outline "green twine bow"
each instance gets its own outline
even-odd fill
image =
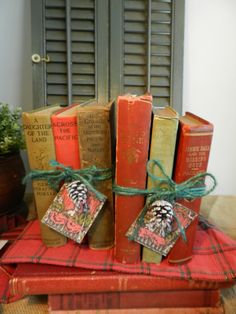
[[[215,177],[211,174],[206,172],[204,173],[200,173],[183,182],[178,184],[173,181],[167,174],[164,169],[161,163],[157,160],[150,160],[147,164],[147,171],[148,175],[153,181],[157,186],[153,188],[149,189],[141,189],[129,187],[125,187],[114,184],[113,187],[113,191],[117,194],[129,196],[142,195],[148,196],[146,204],[143,210],[138,219],[137,224],[141,225],[144,217],[148,209],[148,206],[158,199],[162,199],[168,201],[172,203],[177,199],[186,199],[191,200],[208,195],[215,189],[217,183]],[[174,217],[178,225],[181,234],[184,240],[187,241],[185,232],[179,221],[177,217],[174,212]],[[154,167],[159,167],[162,176],[157,176],[153,174],[154,171]],[[133,235],[128,238],[132,241],[136,236],[138,231],[138,227],[134,231]],[[205,180],[206,178],[210,179],[210,185],[205,186]]]
[[[117,194],[129,196],[140,195],[148,195],[148,205],[158,199],[168,200],[166,201],[172,202],[177,199],[185,199],[192,200],[196,198],[205,196],[211,193],[215,188],[217,183],[215,177],[211,174],[206,172],[204,173],[200,173],[181,183],[177,184],[168,176],[160,162],[157,160],[149,160],[147,166],[147,172],[149,176],[153,181],[157,183],[156,187],[149,189],[141,189],[129,187],[125,187],[114,184],[113,187],[113,191]],[[153,174],[153,170],[155,166],[159,167],[161,172],[162,176],[157,176]],[[210,179],[210,185],[206,186],[204,183],[206,178]]]
[[[51,188],[58,191],[62,182],[71,182],[77,180],[84,182],[100,199],[105,197],[95,189],[91,184],[95,181],[101,181],[111,179],[112,176],[111,169],[105,169],[97,168],[96,166],[92,166],[84,169],[74,170],[70,167],[65,166],[62,164],[54,160],[50,161],[50,166],[54,167],[58,167],[62,169],[50,170],[33,170],[28,174],[24,177],[23,181],[24,185],[29,179],[34,180],[46,180]]]

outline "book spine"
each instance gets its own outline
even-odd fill
[[[78,136],[77,121],[76,116],[60,117],[55,114],[51,116],[52,127],[55,146],[56,160],[60,163],[65,164],[63,165],[71,167],[74,169],[80,169],[80,162],[79,149]]]
[[[106,106],[95,109],[92,106],[84,110],[79,108],[77,112],[79,146],[81,161],[81,168],[85,168],[93,166],[104,169],[111,168],[111,141],[110,118],[110,109]],[[103,194],[107,197],[106,201],[98,216],[92,225],[88,232],[88,237],[89,247],[93,249],[103,249],[111,247],[114,245],[114,211],[113,204],[112,183],[112,179],[105,180],[95,183],[95,187]]]
[[[87,275],[83,274],[77,275],[60,275],[53,277],[48,274],[43,276],[43,275],[36,274],[33,276],[13,276],[9,283],[9,287],[12,294],[24,296],[29,295],[54,294],[88,293],[93,292],[102,292],[141,291],[152,291],[183,290],[187,290],[191,289],[198,290],[214,290],[218,288],[215,282],[211,282],[203,281],[195,282],[184,280],[176,280],[165,278],[160,278],[151,276],[135,275],[128,276],[124,275],[119,276],[113,275],[100,275],[98,276],[89,274]],[[220,285],[220,288],[226,288],[230,286],[228,282]]]
[[[124,309],[103,309],[98,311],[97,309],[89,310],[69,310],[71,311],[63,310],[49,310],[49,314],[145,314],[199,314],[224,314],[225,312],[222,305],[218,307],[198,307],[192,308],[194,307],[182,308],[144,308],[138,309],[140,308]]]
[[[173,179],[176,183],[180,183],[199,173],[206,172],[208,163],[211,145],[213,130],[213,126],[210,124],[206,126],[204,130],[200,129],[198,130],[192,130],[190,126],[186,126],[184,123],[180,123],[180,130],[176,158],[173,175]],[[186,243],[180,236],[168,257],[168,261],[172,263],[180,263],[191,259],[193,246],[198,222],[196,218],[186,231],[187,241]],[[182,200],[178,202],[198,213],[200,209],[201,199],[198,198],[192,201]]]
[[[174,160],[176,141],[177,132],[178,128],[178,119],[174,118],[163,118],[157,115],[154,115],[153,120],[152,132],[149,159],[159,160],[163,166],[168,176],[172,177],[172,173]],[[157,263],[161,263],[162,255],[155,252],[148,248],[143,247],[142,259],[144,262]],[[158,186],[158,182],[154,182],[149,176],[148,181],[148,189]],[[158,168],[154,168],[153,174],[159,177],[163,176]]]
[[[49,165],[49,161],[55,158],[55,151],[51,126],[50,115],[41,115],[36,113],[32,114],[25,112],[22,115],[23,125],[26,143],[28,158],[31,171],[32,170],[46,170],[50,169]],[[41,220],[57,193],[49,187],[47,181],[43,180],[33,180],[33,189],[36,207],[39,220]],[[66,238],[60,234],[41,223],[41,233],[44,244],[48,246],[58,246],[66,244]]]
[[[48,297],[48,305],[51,310],[60,310],[103,309],[113,309],[117,308],[121,309],[126,308],[126,309],[135,308],[160,308],[167,307],[171,308],[176,307],[212,307],[220,305],[220,295],[219,290],[183,290],[179,291],[173,290],[171,291],[149,291],[131,292],[89,293],[70,294],[50,295]]]
[[[145,189],[146,185],[146,166],[148,157],[151,117],[152,103],[150,98],[124,96],[118,98],[117,110],[116,163],[116,171],[115,180],[117,185],[136,188]],[[127,263],[135,263],[140,261],[140,244],[128,240],[125,235],[131,225],[137,217],[144,205],[144,196],[129,196],[115,195],[115,206],[116,210],[115,215],[115,258],[118,262]]]

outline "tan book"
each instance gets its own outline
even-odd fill
[[[49,161],[51,160],[55,160],[55,151],[52,130],[50,118],[52,113],[60,109],[60,106],[47,106],[28,112],[22,112],[22,118],[25,138],[26,142],[27,152],[30,168],[32,170],[50,170]],[[39,220],[43,217],[56,195],[55,191],[49,187],[46,180],[33,180],[33,188],[35,203]],[[66,238],[62,235],[41,223],[41,233],[43,242],[48,246],[59,246],[66,243]]]
[[[111,124],[110,122],[113,102],[106,104],[98,104],[96,102],[87,106],[82,106],[78,108],[77,113],[78,135],[79,146],[80,154],[81,168],[86,168],[94,165],[99,168],[112,168],[111,141]],[[114,244],[114,215],[113,204],[112,183],[112,179],[97,182],[95,188],[96,188],[107,197],[106,202],[92,226],[88,232],[89,247],[93,249],[102,249],[112,247]]]
[[[154,108],[153,111],[152,134],[151,136],[150,151],[149,160],[154,159],[158,160],[164,168],[168,176],[172,177],[172,172],[173,168],[176,142],[178,127],[178,114],[172,107],[168,106],[163,108]],[[160,263],[163,256],[145,247],[143,247],[142,260],[146,262],[155,263]],[[152,180],[149,176],[147,187],[152,188],[158,186],[158,182]],[[155,166],[153,174],[162,178],[162,174],[159,169]]]

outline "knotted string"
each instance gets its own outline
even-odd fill
[[[204,173],[200,173],[178,184],[176,183],[168,176],[160,162],[157,160],[150,160],[147,164],[147,171],[148,175],[153,181],[156,186],[150,189],[141,189],[129,187],[125,187],[114,184],[113,187],[113,191],[117,194],[129,196],[142,195],[148,195],[149,204],[158,199],[166,200],[171,202],[177,199],[186,199],[191,200],[208,195],[215,189],[217,183],[215,177],[211,174],[206,172]],[[157,176],[153,174],[155,166],[159,168],[161,172],[161,176]],[[206,178],[210,179],[210,184],[206,186],[204,183]]]
[[[111,169],[106,168],[102,169],[95,166],[88,167],[83,169],[75,170],[70,167],[65,166],[62,164],[54,160],[50,161],[50,166],[59,168],[61,169],[49,170],[33,170],[24,177],[23,182],[25,184],[30,180],[46,180],[48,184],[53,190],[58,191],[61,185],[61,183],[70,182],[77,180],[81,181],[91,189],[100,199],[105,197],[93,187],[94,181],[101,181],[111,179],[112,176]]]
[[[215,177],[211,174],[206,172],[204,173],[200,173],[192,177],[185,181],[178,184],[173,181],[167,174],[164,168],[161,163],[157,160],[150,160],[147,164],[147,171],[148,175],[153,181],[156,186],[150,189],[141,189],[129,187],[125,187],[114,184],[113,186],[113,190],[116,194],[129,196],[142,195],[147,196],[146,204],[143,210],[138,219],[138,224],[141,224],[150,204],[157,200],[163,199],[172,203],[178,199],[184,199],[191,200],[208,195],[215,189],[217,183]],[[174,212],[174,217],[178,225],[181,235],[186,242],[186,237],[185,232],[178,219]],[[158,167],[160,171],[161,176],[154,175],[154,167]],[[205,179],[210,179],[209,185],[205,185]],[[138,231],[138,228],[134,233],[131,239],[135,237]]]

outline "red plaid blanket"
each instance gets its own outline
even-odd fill
[[[102,270],[111,270],[123,272],[146,274],[162,277],[168,277],[180,279],[204,280],[211,281],[234,281],[236,277],[236,242],[209,223],[201,218],[200,220],[195,242],[192,260],[185,264],[181,265],[170,265],[165,258],[160,264],[151,264],[142,262],[135,264],[122,264],[115,261],[113,257],[113,250],[92,250],[80,246],[73,241],[69,240],[67,244],[61,247],[55,248],[47,248],[41,240],[40,236],[39,221],[30,222],[17,240],[10,245],[0,260],[2,264],[21,263],[39,263],[80,267],[89,269]]]

